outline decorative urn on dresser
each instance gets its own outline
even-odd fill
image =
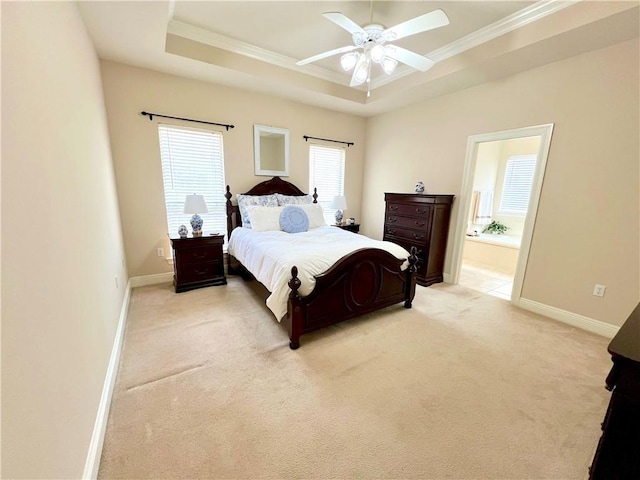
[[[413,245],[418,250],[417,281],[419,285],[426,286],[443,281],[443,269],[448,236],[450,216],[454,195],[427,194],[415,193],[385,193],[385,199],[386,207],[383,240],[397,243],[409,251]]]

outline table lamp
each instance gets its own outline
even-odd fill
[[[194,237],[202,236],[202,229],[203,221],[199,214],[200,213],[206,214],[208,211],[203,195],[192,194],[186,196],[184,207],[184,213],[187,214],[191,213],[193,215],[190,221],[193,231],[192,233]]]
[[[346,197],[342,195],[334,196],[331,206],[332,209],[336,209],[335,218],[337,225],[341,225],[343,220],[344,210],[348,209],[347,208]]]

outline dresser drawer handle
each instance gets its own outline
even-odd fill
[[[388,217],[388,221],[389,223],[393,223],[398,221],[397,217]]]
[[[394,234],[398,231],[395,229],[388,229],[389,234]]]
[[[206,258],[206,254],[200,253],[193,253],[192,255],[194,259],[204,259]]]
[[[394,211],[398,210],[398,206],[393,205],[389,205],[389,210]]]
[[[414,224],[417,226],[421,227],[425,225],[427,223],[424,221],[420,221],[416,220],[415,219]]]
[[[427,210],[423,210],[419,208],[416,208],[416,212],[419,214],[424,214],[428,211]]]
[[[424,235],[419,235],[414,233],[413,235],[416,240],[422,240],[424,239]]]

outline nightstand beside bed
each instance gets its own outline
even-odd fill
[[[173,251],[174,269],[174,285],[176,293],[179,293],[199,288],[218,285],[223,285],[227,283],[224,270],[223,251],[224,235],[208,235],[198,237],[190,236],[183,238],[178,237],[170,238]]]

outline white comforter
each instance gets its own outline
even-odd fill
[[[403,269],[407,268],[409,252],[400,246],[391,242],[374,240],[362,235],[352,233],[333,226],[324,226],[301,233],[291,234],[281,231],[256,232],[246,228],[237,228],[233,230],[229,243],[228,252],[240,261],[271,293],[266,302],[268,307],[279,321],[286,314],[289,291],[288,282],[291,278],[291,267],[297,266],[301,286],[298,291],[301,296],[305,296],[312,292],[315,285],[315,276],[326,271],[343,256],[361,248],[377,248],[385,250],[399,259],[404,259]]]

